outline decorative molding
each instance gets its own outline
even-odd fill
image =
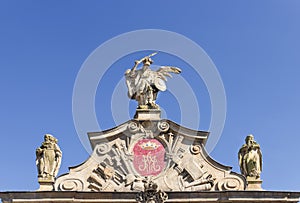
[[[246,182],[241,175],[231,173],[230,167],[224,166],[216,162],[206,154],[204,147],[209,132],[195,131],[180,126],[169,120],[149,121],[143,121],[131,120],[113,129],[101,132],[97,132],[89,134],[91,142],[94,147],[93,153],[87,161],[77,167],[72,167],[70,173],[57,178],[55,185],[55,190],[84,191],[104,191],[108,192],[115,191],[124,192],[128,191],[145,192],[147,188],[145,186],[150,180],[146,177],[151,177],[152,183],[158,186],[161,191],[189,191],[242,190],[245,188]]]
[[[79,179],[77,179],[73,178],[75,179],[69,178],[71,179],[66,179],[62,182],[59,185],[59,190],[62,191],[82,191],[83,189],[83,182]]]

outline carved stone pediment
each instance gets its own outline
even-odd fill
[[[244,190],[246,185],[245,178],[241,175],[231,172],[231,167],[221,165],[208,156],[204,147],[210,133],[203,131],[195,131],[181,126],[169,120],[146,121],[136,120],[131,120],[114,128],[106,131],[88,133],[93,152],[89,159],[81,165],[70,168],[70,172],[57,178],[55,185],[55,190],[62,191],[143,191],[147,192],[147,185],[154,184],[160,189],[157,191],[212,191],[235,190]]]

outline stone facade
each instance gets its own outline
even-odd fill
[[[167,120],[150,121],[131,120],[110,130],[100,132],[88,133],[91,144],[93,149],[93,153],[89,159],[79,166],[71,168],[69,173],[57,178],[54,187],[56,191],[83,191],[106,192],[119,191],[123,192],[128,191],[145,191],[146,185],[151,183],[156,184],[160,191],[215,191],[244,190],[246,187],[246,180],[242,175],[231,172],[231,167],[221,165],[212,159],[205,151],[204,146],[208,137],[209,133],[204,131],[195,131],[182,127],[171,121]]]
[[[126,71],[125,75],[129,97],[138,101],[138,108],[133,120],[128,121],[114,128],[105,131],[87,133],[94,153],[83,163],[70,169],[69,173],[60,176],[55,179],[59,167],[62,154],[57,144],[57,140],[52,136],[46,135],[45,140],[37,151],[38,178],[41,186],[37,192],[0,192],[0,197],[3,203],[17,202],[22,203],[34,202],[53,203],[59,202],[106,203],[110,202],[119,203],[162,203],[166,202],[175,203],[201,202],[210,203],[214,202],[231,203],[259,203],[264,202],[268,203],[299,202],[300,192],[284,192],[262,191],[260,176],[262,165],[262,156],[259,145],[255,142],[253,136],[248,136],[245,143],[239,151],[239,161],[242,174],[232,172],[231,167],[222,165],[211,158],[205,151],[205,145],[210,132],[187,129],[169,120],[160,119],[160,108],[155,102],[158,91],[166,91],[165,80],[172,73],[181,73],[180,69],[175,67],[167,66],[160,67],[156,72],[149,69],[151,62],[150,56],[154,56],[156,52],[135,62],[135,67]],[[136,70],[139,63],[143,63],[142,69]]]

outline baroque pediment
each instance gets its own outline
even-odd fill
[[[55,190],[64,191],[144,191],[147,184],[152,183],[156,184],[161,191],[211,191],[234,190],[244,190],[246,185],[245,180],[243,176],[231,172],[231,167],[225,166],[218,163],[208,156],[205,150],[205,144],[210,132],[192,130],[181,126],[169,120],[145,121],[131,120],[112,129],[100,132],[94,132],[88,133],[93,152],[87,161],[75,167],[70,168],[70,172],[57,178],[55,182]]]

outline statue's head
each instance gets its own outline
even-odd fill
[[[44,138],[45,141],[57,143],[57,139],[53,136],[50,134],[46,134],[45,133]]]
[[[146,57],[143,61],[144,66],[150,66],[153,62],[153,61],[150,57]]]
[[[44,135],[44,140],[46,141],[50,141],[50,140],[52,136],[53,135],[47,134]]]
[[[253,144],[254,140],[254,136],[251,134],[250,134],[246,137],[245,142],[248,144]]]

